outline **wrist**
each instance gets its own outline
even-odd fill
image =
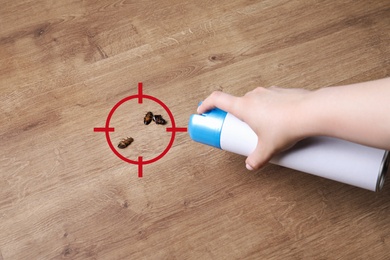
[[[296,115],[296,119],[297,131],[298,138],[303,139],[312,136],[325,135],[325,123],[321,114],[322,108],[321,96],[323,95],[324,89],[317,89],[319,90],[309,91],[303,93],[300,101],[297,107]]]

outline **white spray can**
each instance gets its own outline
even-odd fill
[[[310,137],[299,142],[291,148],[273,157],[270,162],[279,165],[337,181],[373,191],[380,191],[384,184],[386,174],[390,171],[389,165],[390,161],[389,151],[374,148],[330,137],[319,136],[317,137]],[[246,156],[248,156],[256,147],[258,138],[254,131],[245,123],[231,114],[216,108],[201,115],[195,114],[190,117],[188,128],[189,134],[192,140],[227,151]]]

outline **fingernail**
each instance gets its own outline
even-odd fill
[[[246,164],[246,168],[251,171],[254,170],[249,164]]]

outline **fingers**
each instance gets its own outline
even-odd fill
[[[216,107],[232,114],[239,118],[245,117],[244,115],[248,109],[245,105],[243,98],[233,96],[229,94],[222,92],[218,91],[214,91],[211,95],[204,100],[198,108],[197,111],[200,114],[204,113]],[[254,151],[246,160],[246,166],[248,170],[258,169],[268,162],[270,156],[265,152],[264,145],[258,144]],[[247,94],[254,93],[257,91],[268,91],[263,88],[259,88],[251,92]]]
[[[254,170],[258,169],[262,167],[269,161],[271,156],[270,155],[264,147],[259,143],[258,142],[257,146],[253,152],[247,157],[246,162],[246,168],[249,170]]]
[[[230,113],[235,114],[235,108],[238,102],[238,98],[229,94],[218,91],[214,91],[210,96],[206,98],[198,108],[197,111],[199,114],[204,113],[216,107]]]

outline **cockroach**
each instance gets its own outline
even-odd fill
[[[146,125],[150,124],[150,123],[153,119],[153,113],[149,111],[150,112],[147,112],[144,118],[144,124]]]
[[[166,125],[164,124],[166,124],[166,120],[164,119],[163,118],[161,115],[154,115],[153,118],[153,122],[154,120],[156,124]]]
[[[123,149],[130,145],[134,140],[132,137],[128,137],[123,139],[119,142],[118,147],[118,148]]]

